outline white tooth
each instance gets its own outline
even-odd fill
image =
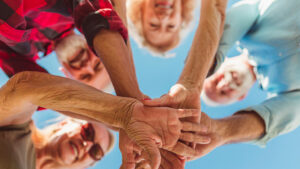
[[[76,146],[72,144],[72,147],[75,153],[76,157],[78,156],[78,152],[76,147],[74,147]]]

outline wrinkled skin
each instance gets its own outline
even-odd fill
[[[205,139],[200,136],[192,135],[192,137],[186,137],[185,133],[180,131],[197,132],[205,132],[207,129],[200,125],[196,123],[186,122],[181,122],[180,119],[188,117],[195,117],[199,116],[200,111],[193,109],[175,109],[164,107],[147,107],[140,103],[134,105],[132,117],[128,123],[124,128],[125,131],[132,140],[144,151],[146,160],[148,160],[152,168],[157,169],[161,161],[161,156],[158,148],[162,148],[184,156],[191,157],[196,155],[193,149],[178,141],[180,139],[184,141],[190,141],[191,139],[198,143],[202,143],[203,141],[208,142],[206,138]],[[133,147],[129,147],[129,149],[133,149]],[[134,159],[132,156],[130,159]],[[125,152],[121,152],[124,154]]]

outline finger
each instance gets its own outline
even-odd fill
[[[155,141],[151,140],[147,141],[145,141],[145,142],[141,144],[141,146],[145,151],[147,154],[147,159],[149,162],[152,169],[158,169],[161,161],[161,156],[158,148],[155,143]]]
[[[134,153],[130,152],[122,152],[122,164],[120,168],[123,169],[135,169],[135,162],[136,164],[135,160]]]
[[[163,106],[167,106],[168,102],[167,99],[168,101],[167,95],[164,95],[160,98],[158,98],[150,100],[143,100],[143,104],[147,106],[148,106],[157,107],[155,106],[159,107]]]
[[[135,163],[126,163],[122,162],[122,164],[120,168],[121,169],[135,169]]]
[[[180,138],[180,140],[194,143],[201,144],[209,144],[211,140],[210,138],[211,137],[198,135],[194,133],[181,133]]]
[[[168,161],[166,157],[162,155],[161,162],[161,166],[160,164],[161,168],[166,169],[172,169],[171,163]]]
[[[182,122],[182,131],[189,131],[198,132],[207,133],[208,131],[208,127],[204,125],[191,122]]]
[[[201,115],[201,111],[197,109],[177,109],[177,113],[180,119],[181,118],[192,117],[196,117]]]
[[[170,151],[176,154],[187,157],[193,157],[197,155],[197,151],[186,145],[180,142],[177,142],[177,143],[173,148],[168,151]]]
[[[163,160],[169,161],[168,162],[171,166],[171,168],[169,169],[184,169],[185,161],[184,156],[182,159],[182,155],[180,158],[180,156],[168,151],[160,149],[162,150],[160,150],[162,158],[161,167],[163,164]]]
[[[151,167],[148,163],[148,162],[144,160],[145,161],[142,161],[136,165],[136,169],[151,169]]]

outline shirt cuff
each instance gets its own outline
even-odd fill
[[[103,29],[105,29],[119,32],[120,34],[123,38],[125,42],[126,43],[128,39],[128,32],[122,21],[115,11],[111,9],[105,8],[106,9],[101,9],[95,12],[88,15],[83,19],[82,26],[82,31],[86,38],[88,44],[93,50],[93,41],[95,36]]]

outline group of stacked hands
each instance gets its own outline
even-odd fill
[[[157,99],[151,99],[140,91],[138,84],[128,37],[125,1],[95,0],[36,1],[22,0],[13,1],[5,0],[1,3],[0,48],[0,66],[11,79],[0,89],[0,121],[1,131],[11,135],[13,130],[20,130],[20,125],[26,134],[22,133],[22,137],[1,137],[0,142],[4,145],[8,145],[4,151],[10,151],[14,141],[28,137],[31,145],[17,152],[11,151],[12,154],[24,155],[30,152],[32,156],[23,156],[24,160],[9,159],[0,153],[0,168],[84,168],[93,164],[104,156],[113,145],[113,139],[107,128],[119,130],[120,149],[123,157],[121,169],[143,168],[164,169],[184,168],[185,161],[201,157],[219,146],[233,142],[256,140],[261,144],[278,135],[296,128],[294,113],[297,107],[290,111],[288,115],[278,115],[268,108],[278,102],[295,106],[295,98],[297,98],[297,81],[287,81],[285,88],[279,85],[276,90],[273,84],[279,84],[270,78],[267,86],[258,75],[262,74],[271,77],[268,73],[283,65],[283,61],[265,62],[243,55],[234,60],[229,59],[219,68],[224,59],[224,55],[235,42],[245,36],[259,38],[252,29],[266,18],[281,1],[274,3],[266,0],[241,3],[234,8],[230,12],[224,29],[227,0],[202,0],[200,19],[184,68],[176,84],[172,86],[168,93]],[[152,15],[154,19],[133,18],[129,23],[137,27],[136,31],[144,37],[144,45],[156,52],[164,52],[177,45],[181,23],[173,22],[171,15],[176,17],[176,10],[180,9],[185,0],[152,0],[136,1],[132,0],[134,5],[141,4],[145,13],[139,17],[148,17]],[[208,103],[226,104],[243,99],[257,78],[264,89],[277,94],[272,100],[256,107],[240,111],[229,117],[216,120],[209,117],[201,111],[200,98],[201,92]],[[87,121],[71,120],[69,119],[42,130],[37,129],[31,121],[32,113],[41,108],[51,109],[66,115]],[[65,75],[76,80],[51,75],[34,62],[38,59],[38,52],[43,51],[46,55],[55,50]],[[99,91],[108,85],[111,81],[118,97]],[[246,9],[252,17],[246,19],[237,14]],[[287,54],[285,61],[295,59],[298,53]],[[259,48],[255,48],[251,40],[249,51],[253,50],[259,56]],[[85,37],[73,33],[74,24]],[[176,19],[180,21],[187,17],[180,12]],[[271,28],[265,26],[260,28],[262,32]],[[250,63],[251,58],[258,63],[254,66]],[[265,73],[261,67],[271,67]],[[300,4],[296,0],[291,8]],[[6,162],[16,160],[13,165]],[[277,26],[274,22],[271,31]],[[140,26],[136,20],[142,20]],[[208,78],[211,72],[217,72]],[[24,165],[23,161],[30,161]],[[137,28],[144,27],[142,31]],[[265,15],[259,10],[264,10]],[[280,97],[284,97],[284,103]],[[153,39],[156,35],[158,39]]]

